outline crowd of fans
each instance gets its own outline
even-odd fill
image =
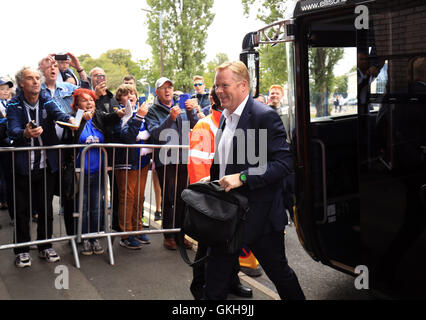
[[[79,60],[70,52],[44,57],[36,68],[24,67],[17,72],[15,82],[4,77],[0,79],[0,135],[1,147],[43,147],[64,144],[75,144],[84,145],[96,143],[147,144],[163,145],[169,143],[173,144],[188,145],[189,137],[182,129],[187,122],[190,130],[202,119],[213,114],[220,107],[205,85],[203,77],[193,76],[194,94],[184,102],[179,103],[181,92],[175,90],[173,81],[163,76],[155,82],[155,100],[149,104],[138,95],[135,78],[131,75],[126,76],[117,91],[112,94],[107,85],[107,76],[102,68],[96,66],[86,74]],[[30,225],[31,218],[37,222],[37,240],[50,239],[52,235],[53,210],[52,203],[54,195],[60,196],[67,234],[77,234],[77,221],[72,214],[78,210],[78,184],[80,172],[84,169],[84,196],[82,233],[100,232],[104,229],[104,216],[105,184],[109,184],[109,197],[113,215],[112,227],[117,231],[139,231],[147,224],[143,214],[145,187],[149,170],[151,170],[155,193],[156,204],[155,221],[162,220],[163,228],[179,228],[182,223],[184,206],[180,197],[175,197],[175,186],[179,195],[186,186],[189,172],[191,183],[201,177],[198,169],[182,159],[189,155],[179,151],[179,158],[171,164],[162,162],[160,149],[149,149],[142,148],[119,148],[113,152],[111,148],[107,150],[108,165],[114,168],[113,174],[110,170],[107,182],[103,176],[104,156],[99,148],[93,148],[86,154],[85,168],[79,168],[82,148],[64,149],[60,157],[57,149],[24,151],[15,150],[13,158],[10,151],[0,153],[0,209],[8,209],[10,218],[15,228],[14,243],[31,242]],[[151,242],[145,234],[121,236],[120,246],[130,249],[138,249]],[[16,247],[15,252],[15,264],[18,268],[31,266],[30,247]],[[97,238],[83,240],[81,251],[84,255],[101,254],[105,251]],[[54,250],[51,243],[38,244],[39,256],[52,263],[60,260],[59,254]],[[176,233],[164,233],[164,247],[171,250],[177,250],[178,238]],[[177,132],[179,141],[171,141],[172,137],[163,135],[165,129],[173,129]],[[184,246],[189,249],[194,244],[185,239]],[[217,123],[221,112],[213,116]],[[272,106],[276,108],[275,98]]]

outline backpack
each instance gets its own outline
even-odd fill
[[[247,197],[243,196],[236,190],[232,190],[227,192],[219,185],[217,181],[213,182],[200,182],[189,185],[181,194],[182,199],[185,203],[185,215],[180,235],[179,247],[182,256],[185,262],[192,266],[200,262],[205,260],[207,256],[200,259],[194,262],[190,262],[183,246],[183,239],[185,234],[206,246],[221,246],[227,254],[241,252],[244,222],[249,209]]]

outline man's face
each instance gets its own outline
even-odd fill
[[[275,106],[279,106],[281,100],[283,96],[282,91],[276,88],[272,88],[270,92],[270,98],[271,104]]]
[[[0,99],[6,100],[7,98],[8,100],[9,94],[9,85],[7,84],[3,84],[5,85],[0,85]]]
[[[106,82],[106,76],[105,72],[101,69],[97,69],[93,71],[92,76],[92,87],[94,88],[98,85],[103,82]]]
[[[160,102],[161,103],[165,105],[169,105],[171,104],[173,99],[174,89],[173,84],[168,81],[166,81],[163,85],[156,90],[156,94],[158,99]]]
[[[40,93],[41,79],[40,74],[37,72],[28,69],[24,71],[23,75],[23,79],[19,84],[24,94],[36,95]]]
[[[59,72],[58,65],[55,61],[54,63],[52,63],[43,70],[43,74],[46,80],[46,82],[50,81],[51,82],[56,81],[57,77]]]
[[[199,79],[200,80],[195,80],[193,83],[194,88],[198,95],[199,94],[204,93],[205,91],[205,85],[203,80]]]
[[[132,79],[128,80],[124,80],[123,83],[124,84],[129,84],[135,87],[136,87],[136,84],[134,80]]]
[[[240,105],[247,95],[247,86],[246,81],[241,80],[237,82],[234,78],[234,72],[228,68],[226,69],[220,70],[216,73],[215,80],[216,93],[221,103],[222,107],[232,112]]]

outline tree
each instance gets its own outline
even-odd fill
[[[164,75],[174,80],[176,89],[188,92],[192,89],[192,77],[196,74],[203,74],[204,69],[203,62],[206,56],[205,52],[205,45],[208,34],[207,31],[213,20],[214,14],[212,11],[214,0],[147,0],[147,4],[151,7],[152,11],[162,12],[163,58],[164,56]],[[160,77],[160,54],[159,17],[158,13],[148,13],[148,43],[152,48],[152,53],[153,57],[151,63],[152,71],[147,74],[147,80],[151,82]]]
[[[311,99],[316,108],[316,116],[319,117],[328,115],[328,102],[334,88],[333,87],[335,80],[333,70],[338,61],[343,57],[344,49],[340,48],[312,48],[309,52],[309,62],[310,76],[312,79],[310,87]]]
[[[260,62],[260,93],[267,93],[271,85],[276,84],[283,85],[287,80],[286,50],[285,44],[279,44],[275,46],[264,46],[259,48]],[[263,3],[259,6],[254,7],[257,12],[256,17],[267,25],[282,19],[283,13],[283,7],[282,5],[283,1],[271,0],[263,0]],[[259,1],[251,0],[242,0],[245,14],[248,16],[254,5],[259,4]]]
[[[122,82],[123,77],[130,73],[129,72],[125,64],[116,63],[109,57],[107,53],[103,53],[99,58],[93,58],[88,55],[84,55],[79,57],[80,62],[83,61],[81,64],[85,70],[89,73],[94,67],[98,67],[102,68],[105,72],[107,76],[107,86],[111,91],[115,91],[116,89]]]
[[[321,116],[327,115],[328,111],[326,107],[328,103],[327,95],[332,93],[334,81],[333,67],[343,56],[343,49],[335,48],[314,48],[309,52],[309,56],[311,93],[311,102],[316,106],[317,110],[316,115]],[[260,1],[250,0],[241,0],[244,7],[245,14],[248,14],[255,4],[258,5],[254,8],[258,11],[257,18],[262,21],[268,24],[278,21],[284,17],[286,8],[285,4],[289,2],[278,0],[264,0]],[[274,75],[272,71],[276,71],[280,61],[285,65],[285,54],[284,47],[279,51],[280,44],[270,50],[260,49],[261,72],[262,70],[261,78],[269,79],[268,77],[280,79],[280,75],[287,79],[284,68]]]
[[[205,82],[207,88],[211,88],[213,85],[216,72],[215,69],[219,66],[225,62],[229,61],[227,54],[223,53],[217,53],[215,59],[212,60],[207,63],[207,70],[204,74],[204,78]]]

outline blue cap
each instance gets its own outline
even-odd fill
[[[12,81],[2,78],[0,78],[0,85],[4,85],[6,84],[10,87],[8,88],[12,88],[14,86]]]

